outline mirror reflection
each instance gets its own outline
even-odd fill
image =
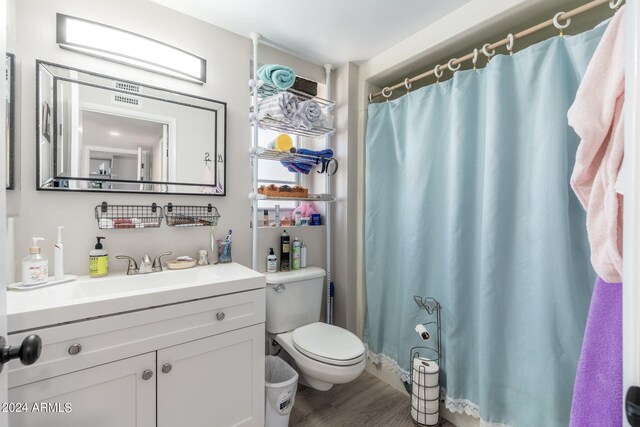
[[[6,53],[5,84],[5,130],[6,178],[6,189],[14,189],[14,161],[15,115],[14,88],[15,84],[14,79],[15,56],[10,53]]]
[[[38,168],[40,189],[129,192],[152,192],[224,195],[225,181],[225,103],[141,85],[43,62],[39,62],[38,92],[39,96]]]

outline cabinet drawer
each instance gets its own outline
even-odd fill
[[[9,387],[14,387],[155,350],[257,324],[263,324],[265,320],[265,289],[244,292],[115,315],[9,335],[9,344],[19,345],[24,337],[30,334],[37,334],[42,338],[43,348],[41,357],[34,365],[25,366],[15,359],[9,363]]]

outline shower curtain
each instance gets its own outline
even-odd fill
[[[567,113],[589,61],[606,27],[602,25],[576,36],[554,37],[510,56],[495,56],[484,70],[458,71],[452,79],[417,90],[392,101],[369,105],[366,141],[365,268],[367,311],[364,335],[370,358],[389,364],[407,381],[411,347],[424,343],[413,330],[415,325],[429,320],[413,301],[413,295],[435,297],[442,305],[443,356],[441,378],[448,409],[482,418],[482,425],[507,425],[522,427],[568,426],[574,380],[595,275],[590,264],[584,212],[570,188],[569,181],[579,140],[567,122]]]

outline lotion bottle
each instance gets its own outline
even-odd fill
[[[47,257],[41,254],[41,248],[37,243],[45,238],[33,237],[33,245],[29,249],[29,255],[23,258],[22,265],[22,284],[26,286],[44,284],[48,282],[48,261]]]
[[[64,264],[63,253],[62,234],[63,226],[58,226],[58,236],[57,243],[54,244],[54,277],[56,281],[63,280],[64,278]]]
[[[101,243],[101,239],[105,239],[105,237],[97,237],[97,243],[95,246],[94,250],[90,251],[89,256],[89,262],[90,270],[89,275],[93,278],[106,276],[108,273],[108,255],[107,251],[103,249],[103,245]]]
[[[268,256],[267,257],[267,272],[270,273],[275,273],[277,270],[277,257],[275,256],[273,248],[270,248],[270,252]]]

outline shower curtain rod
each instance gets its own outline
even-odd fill
[[[411,83],[429,76],[434,75],[441,77],[445,68],[449,69],[453,71],[457,70],[462,62],[472,59],[475,65],[479,52],[490,58],[494,54],[493,50],[504,45],[509,46],[511,51],[515,40],[520,39],[541,30],[554,25],[560,29],[568,27],[571,18],[585,12],[604,4],[609,3],[610,8],[615,10],[622,4],[623,0],[594,0],[567,12],[559,12],[553,18],[515,34],[510,34],[505,38],[492,44],[486,44],[480,49],[476,49],[471,53],[459,58],[453,58],[444,65],[439,64],[433,69],[411,78],[407,78],[402,82],[389,87],[385,87],[382,91],[373,94],[369,93],[369,102],[381,95],[387,98],[391,96],[393,90],[404,87],[408,90],[411,88]],[[567,22],[561,24],[559,20]]]

